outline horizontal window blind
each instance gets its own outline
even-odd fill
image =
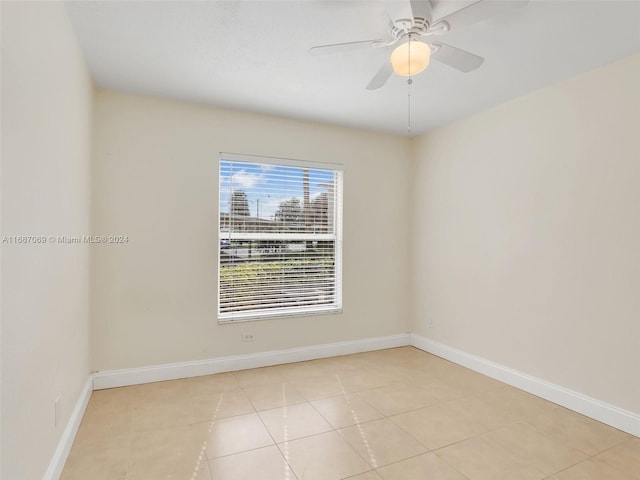
[[[222,157],[219,163],[219,246],[218,319],[222,322],[276,316],[313,314],[340,310],[342,305],[341,262],[342,238],[342,170],[322,164],[315,169],[306,164],[297,165],[290,160],[280,165],[275,158],[264,162],[238,159],[235,154],[233,159]]]

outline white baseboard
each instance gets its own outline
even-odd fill
[[[399,334],[390,336],[359,340],[348,341],[276,351],[270,351],[251,354],[145,367],[97,372],[93,378],[95,390],[197,376],[297,362],[340,355],[350,354],[409,345],[410,339],[410,334]]]
[[[85,383],[65,429],[63,433],[45,474],[42,480],[58,480],[60,477],[82,419],[86,409],[93,390],[93,379],[90,375]]]
[[[549,382],[445,345],[428,339],[416,334],[411,334],[411,345],[415,347],[453,362],[555,403],[628,433],[640,437],[640,415]]]

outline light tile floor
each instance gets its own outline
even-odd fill
[[[94,391],[62,476],[63,480],[412,480],[640,480],[640,439],[419,350],[405,347],[272,367],[99,391]]]

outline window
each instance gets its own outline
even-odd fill
[[[218,321],[226,322],[287,315],[327,313],[340,311],[342,304],[341,263],[342,231],[342,171],[335,165],[223,154],[219,162],[219,242]]]

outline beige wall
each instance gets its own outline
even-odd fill
[[[402,333],[408,331],[408,222],[409,141],[403,138],[277,118],[107,92],[97,94],[94,121],[94,160],[92,172],[93,233],[129,235],[127,245],[97,247],[92,250],[92,291],[91,368],[105,370],[211,358]],[[344,196],[344,314],[275,319],[228,325],[216,324],[218,160],[219,151],[345,163]],[[255,343],[241,343],[241,331],[254,333]]]
[[[74,235],[89,233],[89,182],[92,85],[63,5],[51,2],[2,2],[2,70],[1,223],[2,235]],[[88,376],[88,348],[89,252],[87,246],[46,244],[42,245],[2,245],[2,360],[2,469],[0,476],[4,479],[39,479],[43,476]],[[58,423],[54,427],[54,400],[60,396]]]
[[[424,135],[414,142],[411,282],[414,287],[413,331],[429,338],[635,412],[640,412],[640,86],[640,55],[636,55]]]

